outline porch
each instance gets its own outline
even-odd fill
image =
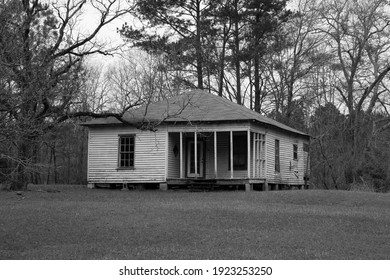
[[[228,130],[224,129],[216,130],[194,129],[192,132],[188,129],[179,131],[169,131],[168,134],[166,178],[167,187],[172,186],[194,186],[199,185],[232,186],[238,185],[245,186],[246,191],[254,188],[253,186],[261,184],[263,188],[267,188],[266,183],[266,136],[264,132],[252,131],[248,126],[243,129]]]
[[[268,190],[268,182],[264,179],[192,179],[189,178],[185,179],[167,179],[167,188],[168,186],[172,189],[186,189],[194,191],[201,190],[205,191],[210,190],[243,190],[247,191],[256,190]]]

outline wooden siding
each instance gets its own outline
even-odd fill
[[[285,134],[278,131],[270,130],[266,132],[266,166],[268,183],[282,184],[299,185],[304,185],[304,175],[305,171],[303,147],[303,143],[308,143],[303,137],[294,136],[290,134]],[[280,172],[275,172],[275,139],[278,139],[280,143]],[[298,144],[298,160],[293,160],[293,145]]]
[[[90,128],[89,136],[88,157],[88,182],[93,183],[112,183],[161,182],[165,181],[165,160],[166,152],[165,148],[166,142],[166,130],[160,128],[157,132],[141,131],[134,128]],[[122,134],[135,134],[135,160],[134,169],[118,169],[118,137]]]
[[[249,123],[244,123],[240,124],[215,124],[193,125],[181,125],[169,126],[168,128],[168,132],[192,132],[196,131],[201,132],[211,132],[216,131],[220,132],[224,131],[227,132],[232,130],[233,131],[246,131],[249,127]]]

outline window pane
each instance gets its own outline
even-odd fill
[[[134,165],[134,136],[121,136],[119,142],[119,167],[133,167]]]
[[[233,170],[247,170],[247,135],[245,134],[235,134],[237,135],[233,135]],[[229,170],[231,170],[230,161],[230,141],[229,143],[229,151],[228,156],[229,164],[228,162]]]
[[[297,144],[293,144],[293,158],[294,160],[298,160],[298,146]]]
[[[280,144],[278,139],[275,139],[275,172],[280,172],[280,163],[279,150],[279,146]]]

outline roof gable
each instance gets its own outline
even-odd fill
[[[243,106],[232,102],[222,97],[214,95],[203,90],[189,90],[180,95],[176,96],[160,101],[146,105],[140,107],[129,111],[124,115],[124,119],[129,122],[134,124],[143,123],[158,123],[162,121],[166,123],[189,122],[226,122],[249,121],[255,121],[294,133],[307,136],[306,134],[253,111]],[[120,122],[114,118],[108,118],[106,119],[96,119],[84,124],[88,126],[95,125],[105,125],[120,124]]]

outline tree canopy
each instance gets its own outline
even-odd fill
[[[7,0],[0,3],[0,121],[0,128],[2,141],[12,145],[2,155],[13,161],[17,175],[12,182],[20,189],[26,182],[26,173],[28,169],[34,167],[36,151],[40,137],[57,124],[76,114],[82,115],[89,112],[75,112],[74,107],[79,95],[80,77],[83,72],[83,61],[86,56],[97,53],[105,55],[111,51],[96,40],[96,36],[103,27],[119,17],[129,12],[133,7],[120,8],[119,1],[90,1],[90,5],[100,14],[100,20],[89,34],[80,34],[75,27],[79,17],[83,11],[83,7],[88,4],[86,0],[71,0],[49,3],[45,1],[33,0]]]

